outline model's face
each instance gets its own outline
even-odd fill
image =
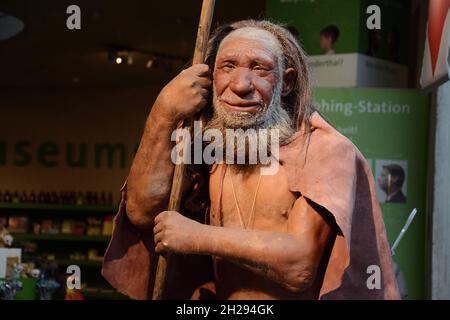
[[[331,49],[333,45],[332,39],[333,38],[322,35],[320,37],[320,46],[323,50],[327,50]]]
[[[227,128],[236,129],[279,129],[281,139],[290,135],[292,130],[292,120],[282,104],[282,98],[290,94],[297,81],[297,71],[291,67],[285,68],[282,63],[283,51],[277,38],[268,31],[251,27],[237,29],[230,33],[222,42],[217,52],[213,77],[213,99],[214,115],[208,124],[209,128],[214,128],[222,130]]]
[[[389,172],[385,169],[384,168],[381,172],[379,177],[378,178],[378,183],[381,189],[386,192],[388,191],[390,182],[389,179]]]
[[[226,129],[241,129],[247,130],[241,137],[244,141],[259,143],[259,134],[255,131],[245,129],[252,129],[277,130],[280,143],[289,137],[295,132],[291,116],[282,105],[282,98],[290,94],[295,86],[297,79],[297,71],[291,67],[285,68],[282,63],[283,51],[277,38],[268,31],[251,27],[237,29],[230,33],[222,42],[217,53],[213,75],[213,103],[214,113],[207,125],[207,129],[219,129],[227,136]],[[250,148],[243,146],[247,156]],[[239,152],[242,148],[238,146],[234,152]],[[269,139],[265,139],[265,143],[269,144]],[[233,134],[238,134],[237,130]]]
[[[225,40],[220,47],[217,55],[214,73],[214,86],[215,94],[228,113],[241,113],[243,112],[255,115],[266,111],[273,97],[276,82],[280,77],[280,72],[278,62],[278,58],[275,54],[269,43],[243,37],[236,36]]]

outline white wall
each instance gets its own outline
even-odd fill
[[[437,95],[435,143],[434,184],[433,189],[434,195],[432,225],[431,264],[432,277],[431,284],[431,289],[432,299],[450,299],[450,81],[447,82],[438,88]]]

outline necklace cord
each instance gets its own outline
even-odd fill
[[[247,224],[244,223],[244,221],[242,213],[239,206],[234,185],[233,180],[230,173],[229,174],[233,195],[235,202],[240,221],[241,226],[243,229],[247,229],[251,225],[249,224],[253,224],[255,207],[257,196],[259,189],[262,175],[261,174],[259,175],[257,184],[255,192],[253,198],[253,200],[250,213]]]

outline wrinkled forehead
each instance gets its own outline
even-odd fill
[[[238,39],[241,40],[248,40],[252,42],[257,42],[271,52],[277,57],[282,57],[282,50],[281,45],[278,40],[273,34],[268,31],[259,28],[253,27],[244,27],[233,31],[224,38],[221,43],[218,50],[218,56],[220,55],[221,51],[224,47],[228,47],[227,45],[230,41]]]

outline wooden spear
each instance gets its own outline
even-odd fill
[[[204,63],[210,30],[214,9],[215,0],[203,0],[195,48],[193,58],[193,64]],[[185,165],[183,162],[175,166],[169,203],[168,208],[169,211],[179,211],[181,202],[183,179],[184,181]],[[152,299],[155,300],[161,300],[163,295],[168,261],[169,259],[169,255],[164,256],[160,254],[158,261]],[[192,118],[184,122],[184,127],[191,131]]]

